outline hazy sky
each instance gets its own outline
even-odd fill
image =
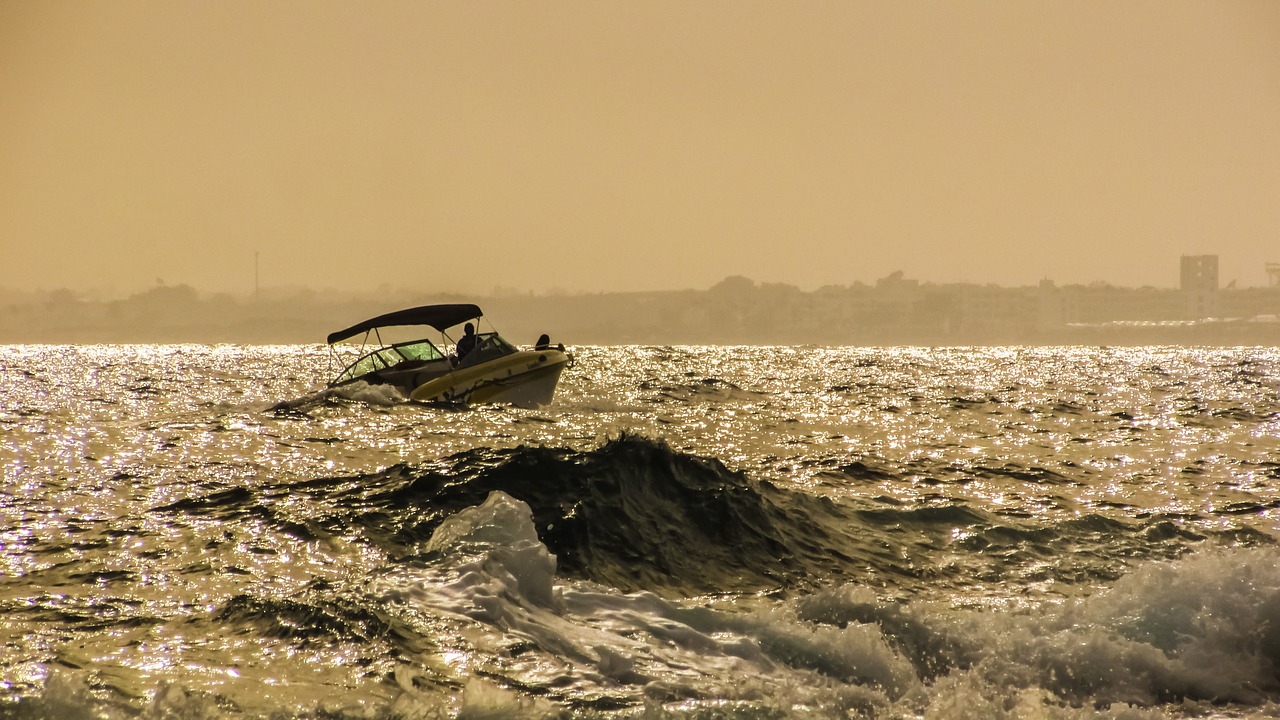
[[[1264,261],[1280,261],[1280,2],[1198,1],[795,2],[707,1],[359,2],[228,0],[0,0],[0,287],[146,289],[161,279],[210,291],[249,292],[258,250],[263,284],[372,289],[382,285],[485,293],[496,285],[577,290],[706,288],[730,274],[812,288],[872,280],[899,269],[920,280],[1027,284],[1041,280],[1175,286],[1179,254],[1219,253],[1224,284],[1265,285]]]

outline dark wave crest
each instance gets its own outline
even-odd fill
[[[803,550],[788,543],[786,527],[793,522],[769,497],[779,495],[775,489],[730,470],[717,460],[699,458],[674,451],[666,443],[625,434],[592,451],[580,452],[557,448],[520,448],[499,451],[475,450],[452,457],[451,471],[420,473],[399,487],[365,498],[360,502],[403,517],[405,522],[393,541],[408,548],[427,539],[440,521],[461,509],[481,503],[492,491],[502,491],[529,504],[541,540],[557,555],[560,574],[587,578],[625,589],[661,589],[683,593],[719,592],[778,586],[795,580],[806,564]]]
[[[280,532],[309,542],[350,535],[379,547],[395,561],[423,557],[427,541],[446,518],[500,491],[528,504],[540,539],[557,558],[559,575],[603,583],[626,591],[647,590],[672,595],[801,590],[849,580],[911,593],[981,582],[1088,582],[1119,577],[1133,561],[1146,557],[1175,557],[1205,540],[1156,515],[1142,521],[1122,521],[1091,514],[1054,523],[1028,515],[993,514],[958,503],[907,507],[884,498],[849,498],[839,501],[794,490],[729,469],[718,460],[685,454],[658,440],[625,433],[590,451],[542,447],[478,448],[449,457],[435,467],[397,465],[369,475],[317,479],[301,483],[224,490],[158,508],[162,511],[268,523]],[[1266,537],[1222,537],[1224,544],[1266,544]]]

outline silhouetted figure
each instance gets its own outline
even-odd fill
[[[540,335],[535,345],[535,350],[546,350],[550,348],[550,340],[549,335],[544,333]]]
[[[475,348],[478,339],[475,333],[475,329],[472,323],[467,323],[464,327],[464,333],[463,337],[459,339],[456,345],[456,351],[459,359],[464,357]]]

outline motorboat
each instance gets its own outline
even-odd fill
[[[415,401],[463,403],[507,403],[523,407],[547,405],[551,402],[561,373],[572,360],[562,345],[553,347],[541,339],[533,349],[520,349],[501,337],[496,331],[471,333],[483,316],[481,309],[475,304],[435,304],[405,309],[374,317],[328,335],[327,340],[332,352],[337,343],[363,334],[362,354],[328,383],[331,388],[357,382],[392,385]],[[427,326],[442,334],[438,344],[426,338],[388,344],[383,342],[380,330],[397,326]],[[449,334],[464,323],[466,332],[454,340]],[[376,349],[364,352],[372,340]]]

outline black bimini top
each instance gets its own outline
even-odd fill
[[[482,313],[479,307],[473,304],[439,304],[410,308],[381,315],[328,335],[327,342],[332,344],[374,329],[391,326],[426,325],[442,332],[446,329],[466,321],[481,317]]]

